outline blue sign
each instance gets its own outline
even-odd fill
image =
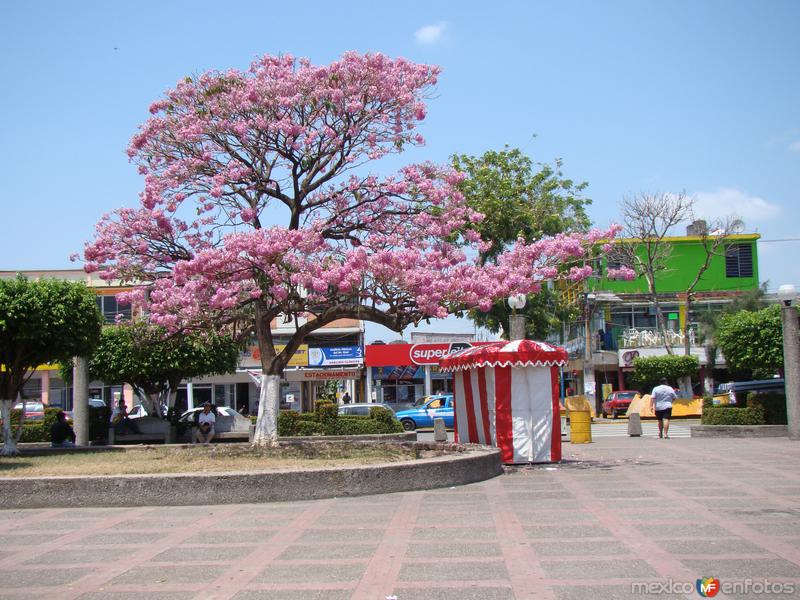
[[[364,360],[364,351],[362,346],[346,346],[342,347],[333,347],[309,348],[309,353],[308,362],[309,366],[327,366],[342,365],[363,364]]]

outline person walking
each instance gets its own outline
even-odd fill
[[[651,395],[651,408],[655,413],[658,420],[659,438],[669,438],[669,422],[671,417],[673,401],[678,398],[673,388],[669,386],[666,378],[662,378],[659,385],[653,388]]]

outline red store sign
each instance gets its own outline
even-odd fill
[[[374,344],[366,346],[365,366],[381,366],[438,365],[440,359],[460,350],[474,346],[486,345],[493,342],[454,342],[448,343],[396,344]]]

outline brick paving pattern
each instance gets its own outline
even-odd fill
[[[565,458],[577,461],[547,468],[514,468],[491,481],[455,488],[386,495],[261,505],[17,510],[0,511],[0,599],[251,599],[321,599],[416,600],[603,599],[636,597],[631,584],[691,583],[702,576],[717,576],[724,585],[749,579],[794,584],[795,594],[774,597],[800,597],[800,444],[783,439],[648,439],[604,438],[589,446],[564,445]],[[669,594],[662,588],[658,597],[701,597],[697,594]],[[716,598],[767,597],[749,593],[734,593]]]

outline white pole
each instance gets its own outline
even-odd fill
[[[372,367],[366,366],[366,402],[369,403],[373,402],[372,397],[373,388]]]
[[[187,410],[191,410],[195,408],[194,404],[193,389],[193,384],[190,380],[187,383]]]
[[[781,309],[782,321],[785,385],[785,391],[787,412],[788,434],[789,439],[800,440],[800,346],[797,308],[791,304],[785,303]]]

